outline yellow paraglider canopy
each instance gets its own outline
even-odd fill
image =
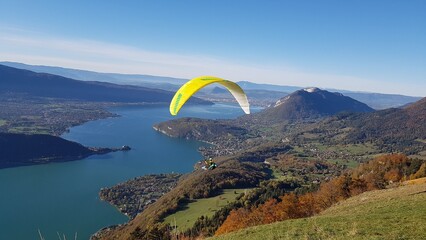
[[[175,94],[170,104],[170,113],[175,116],[188,99],[199,90],[204,87],[210,84],[214,83],[218,83],[226,87],[234,97],[237,101],[243,110],[246,114],[250,114],[249,104],[246,95],[239,85],[233,82],[223,79],[217,77],[209,76],[203,76],[192,79],[183,85]]]

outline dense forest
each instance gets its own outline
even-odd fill
[[[7,133],[0,133],[0,168],[21,166],[59,161],[66,161],[85,158],[86,157],[93,154],[103,154],[114,150],[115,149],[101,148],[88,148],[78,143],[69,141],[62,138],[44,134],[35,134],[31,135]]]

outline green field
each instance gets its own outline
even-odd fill
[[[272,172],[272,180],[283,181],[289,180],[287,181],[295,180],[301,177],[299,176],[295,176],[290,172],[285,175],[278,169],[274,167],[271,168]]]
[[[333,146],[326,145],[316,142],[314,142],[304,147],[297,146],[293,148],[293,154],[304,159],[309,160],[317,160],[319,159],[338,164],[345,165],[350,168],[353,168],[359,165],[359,163],[373,158],[379,153],[377,149],[374,145],[368,143],[362,144],[333,145]],[[328,153],[336,154],[340,157],[334,157]],[[316,151],[313,155],[311,151],[312,150]],[[316,155],[319,154],[319,156]]]
[[[183,205],[183,209],[171,215],[167,216],[163,221],[173,226],[177,226],[180,231],[184,231],[189,228],[192,227],[196,220],[202,215],[211,217],[215,212],[229,203],[235,200],[235,198],[246,191],[248,191],[251,189],[226,189],[219,195],[214,197],[202,199],[198,199],[184,206]]]
[[[319,144],[314,144],[315,147],[322,151],[328,150],[331,151],[341,152],[348,153],[352,155],[363,155],[375,153],[377,152],[377,150],[373,145],[368,143],[362,144],[357,144],[337,145],[330,146],[326,145],[324,145],[317,143]]]
[[[328,160],[328,162],[333,163],[335,163],[347,166],[349,168],[357,168],[355,167],[359,166],[359,162],[355,161],[356,160],[340,159],[331,159],[333,160]]]
[[[9,132],[12,133],[20,133],[29,134],[27,133],[36,134],[49,134],[49,129],[46,128],[41,126],[31,126],[29,127],[14,127],[9,129]]]
[[[426,183],[416,184],[391,189],[367,192],[339,203],[333,207],[314,217],[301,219],[291,220],[260,226],[250,228],[211,239],[220,240],[242,239],[246,240],[259,239],[266,240],[271,239],[426,239]]]

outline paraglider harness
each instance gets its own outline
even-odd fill
[[[205,166],[202,168],[205,170],[212,170],[216,168],[217,166],[217,164],[215,162],[214,163],[210,157],[209,160],[205,160]]]

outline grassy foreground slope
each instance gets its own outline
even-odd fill
[[[395,188],[367,192],[343,201],[328,209],[319,215],[314,217],[291,220],[249,228],[243,230],[210,239],[221,240],[242,239],[246,240],[255,239],[345,239],[349,238],[354,239],[426,239],[426,190],[426,179],[421,180],[416,180],[415,184],[410,184]]]

